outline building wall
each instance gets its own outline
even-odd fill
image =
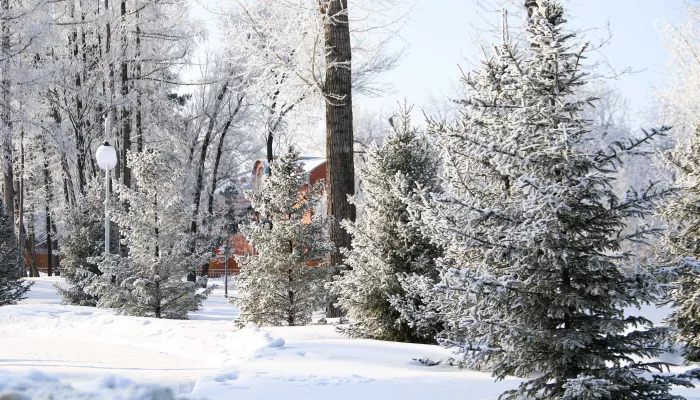
[[[315,184],[316,183],[320,180],[325,180],[327,170],[325,162],[318,167],[312,171],[311,170],[310,176],[310,180],[311,184]]]
[[[240,256],[252,253],[252,248],[245,238],[245,236],[240,233],[238,233],[231,238],[230,243],[232,247],[232,252],[228,264],[229,274],[234,274],[240,272],[240,268],[235,258],[235,254]],[[217,257],[211,261],[209,265],[209,276],[215,276],[225,273],[225,255],[223,251],[217,250]]]
[[[48,264],[49,256],[46,254],[36,254],[35,259],[39,272],[44,274],[48,274]],[[59,257],[54,255],[53,260],[52,266],[55,274],[56,267],[59,263]],[[29,255],[26,254],[24,255],[26,268],[28,272],[29,270],[30,262]]]
[[[231,238],[231,244],[233,248],[233,252],[234,256],[230,257],[228,266],[229,270],[229,274],[234,274],[240,272],[240,267],[235,259],[235,255],[243,255],[250,254],[253,250],[243,234],[238,233]],[[259,160],[255,162],[252,171],[252,184],[253,190],[257,190],[262,178],[265,173],[265,161]],[[221,253],[220,256],[211,261],[209,267],[209,276],[216,277],[223,275],[225,270],[225,256]],[[310,171],[310,183],[314,184],[326,178],[326,162]],[[325,202],[321,209],[315,212],[325,212]],[[308,216],[303,219],[308,222],[311,216]]]

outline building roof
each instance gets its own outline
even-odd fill
[[[303,157],[299,157],[298,163],[302,165],[305,171],[310,173],[316,169],[327,163],[325,158],[309,156],[305,156]],[[263,159],[256,161],[253,166],[252,175],[255,176],[257,171],[260,169],[260,165],[262,165],[266,173],[269,172],[269,168],[267,160]]]
[[[326,163],[326,159],[324,158],[311,157],[307,158],[300,158],[299,163],[302,164],[305,171],[310,173],[321,166]]]

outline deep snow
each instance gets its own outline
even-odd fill
[[[514,378],[495,383],[489,374],[443,366],[427,367],[412,359],[426,356],[434,360],[450,357],[450,352],[437,346],[396,343],[341,338],[332,325],[260,328],[252,324],[238,331],[231,322],[238,312],[223,298],[223,288],[217,289],[198,312],[192,313],[188,321],[178,321],[116,316],[110,310],[62,305],[52,285],[63,281],[59,278],[37,278],[28,299],[17,305],[0,307],[0,391],[38,381],[42,389],[31,393],[33,397],[44,393],[69,393],[56,398],[72,398],[76,396],[70,387],[93,394],[94,398],[153,398],[152,388],[142,384],[156,384],[188,398],[235,399],[325,399],[331,396],[335,399],[496,399],[501,391],[518,386],[519,380]],[[656,322],[663,319],[665,311],[649,308],[639,311]],[[700,389],[679,389],[677,393],[694,400],[700,400]],[[679,362],[679,356],[670,354],[663,357],[666,361]],[[124,388],[119,396],[114,394],[113,387]]]

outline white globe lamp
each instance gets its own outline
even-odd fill
[[[106,170],[110,170],[115,168],[117,164],[117,156],[116,151],[107,141],[103,145],[99,146],[96,152],[96,159],[98,164],[101,169]]]

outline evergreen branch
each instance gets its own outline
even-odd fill
[[[652,128],[651,132],[644,129],[641,129],[645,136],[638,138],[629,138],[627,142],[617,141],[607,148],[608,152],[601,149],[595,157],[596,164],[605,164],[617,159],[626,154],[629,154],[638,148],[649,143],[653,139],[659,136],[666,136],[667,132],[672,128],[668,126],[662,126],[660,129]]]

